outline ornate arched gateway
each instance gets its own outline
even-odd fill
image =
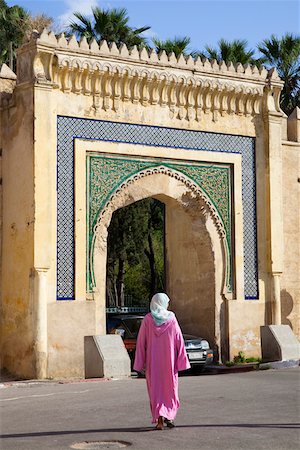
[[[206,335],[219,349],[220,357],[231,358],[243,349],[250,356],[260,354],[260,325],[281,323],[281,318],[280,289],[292,296],[295,307],[288,317],[296,332],[297,286],[286,273],[297,275],[298,266],[291,266],[291,258],[282,245],[298,239],[291,212],[281,200],[287,197],[289,175],[296,171],[300,144],[288,142],[286,123],[278,104],[282,84],[275,71],[259,70],[255,67],[204,61],[138,50],[88,42],[44,32],[19,49],[17,81],[10,80],[13,92],[2,95],[3,205],[10,205],[3,214],[2,276],[3,284],[3,318],[2,353],[5,367],[24,376],[83,376],[83,336],[105,333],[105,286],[107,230],[113,211],[147,197],[157,198],[166,204],[166,254],[167,288],[173,302],[173,307],[185,331]],[[289,131],[291,139],[297,140],[297,117],[290,120]]]
[[[216,198],[220,207],[220,214],[204,190],[196,183],[181,173],[167,166],[157,165],[134,174],[115,189],[103,209],[98,210],[96,225],[91,226],[91,233],[88,266],[88,289],[96,292],[103,311],[105,306],[106,252],[106,241],[107,229],[112,213],[121,207],[150,196],[164,202],[166,206],[166,263],[167,289],[172,299],[172,307],[185,331],[190,333],[205,335],[212,342],[220,346],[220,309],[223,296],[232,297],[232,277],[230,248],[231,244],[230,232],[226,232],[231,223],[226,206],[230,204],[230,179],[228,172],[221,176],[219,172],[230,167],[193,166],[198,169],[196,173],[201,174],[203,178],[210,177],[218,179],[224,183],[224,192]],[[99,209],[99,197],[91,195]],[[97,189],[91,182],[91,192]],[[89,220],[91,224],[96,221],[91,216]],[[102,177],[97,173],[98,183]],[[90,212],[95,209],[91,203]],[[213,187],[210,179],[208,184]]]

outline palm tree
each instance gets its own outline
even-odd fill
[[[206,45],[204,52],[198,53],[199,56],[204,57],[210,60],[215,60],[220,63],[221,61],[225,61],[225,63],[231,62],[235,64],[239,63],[243,64],[253,64],[259,66],[261,66],[264,61],[262,58],[255,58],[255,50],[251,49],[247,51],[247,46],[248,44],[246,40],[238,40],[228,41],[221,39],[218,43],[218,48],[214,48]]]
[[[291,113],[296,106],[300,107],[300,37],[289,33],[287,33],[280,39],[273,35],[258,45],[258,50],[265,56],[268,67],[276,67],[278,74],[284,82],[284,86],[281,95],[280,104],[283,111],[288,115]]]
[[[158,38],[154,38],[152,39],[155,46],[155,49],[158,53],[164,50],[167,54],[171,54],[173,51],[176,57],[177,57],[181,54],[183,54],[183,56],[188,56],[191,52],[188,51],[188,47],[190,43],[191,39],[189,37],[185,36],[186,37],[176,37],[173,39],[159,40]]]
[[[151,27],[146,26],[136,29],[133,28],[128,25],[129,17],[126,8],[114,8],[105,10],[98,7],[92,8],[92,9],[93,16],[92,20],[87,16],[85,16],[78,12],[74,12],[74,16],[79,20],[79,23],[72,21],[69,26],[69,31],[76,34],[79,37],[85,36],[89,42],[94,38],[99,42],[102,40],[106,40],[109,44],[114,42],[118,45],[124,43],[129,47],[146,45],[146,38],[140,35]]]

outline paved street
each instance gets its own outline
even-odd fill
[[[176,419],[177,428],[170,430],[154,431],[151,422],[145,383],[145,379],[138,379],[107,381],[91,381],[61,384],[53,382],[22,384],[1,388],[1,413],[2,437],[0,449],[5,450],[44,450],[53,449],[64,450],[72,448],[98,449],[107,448],[125,448],[112,441],[124,441],[130,443],[132,449],[171,450],[175,449],[232,450],[250,449],[295,450],[299,448],[299,368],[218,375],[180,376],[180,388],[181,408]],[[93,441],[111,441],[109,444],[87,444]]]

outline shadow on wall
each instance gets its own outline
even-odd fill
[[[215,266],[212,240],[206,223],[208,211],[201,198],[192,196],[188,193],[184,193],[179,201],[168,199],[166,210],[166,281],[167,289],[172,299],[172,306],[184,333],[206,338],[212,346],[215,339]]]
[[[285,289],[281,290],[281,310],[282,324],[290,326],[293,331],[293,327],[291,322],[288,318],[288,317],[291,313],[293,309],[294,302],[292,296],[291,296]]]
[[[221,345],[219,359],[220,357],[221,362],[225,363],[229,358],[229,345],[228,324],[228,313],[227,308],[226,301],[223,297],[223,299],[220,310],[220,330],[221,336],[220,343]]]
[[[265,325],[272,324],[272,316],[273,300],[271,300],[271,294],[269,291],[268,298],[265,302],[265,314],[264,318],[265,322],[264,321]]]

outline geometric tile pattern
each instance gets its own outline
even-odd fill
[[[61,300],[74,300],[74,255],[75,251],[74,238],[74,138],[80,138],[113,142],[120,142],[170,148],[170,154],[176,157],[176,149],[203,150],[215,152],[237,153],[242,155],[242,166],[244,229],[244,261],[245,283],[245,298],[250,299],[258,299],[257,246],[256,215],[255,145],[255,139],[249,137],[189,130],[185,130],[162,127],[130,124],[62,116],[57,116],[57,201],[58,219],[57,238],[57,298]]]
[[[164,173],[170,169],[174,172],[193,181],[204,196],[208,199],[217,213],[225,231],[226,247],[226,286],[227,292],[232,292],[232,275],[231,234],[231,174],[230,165],[180,161],[180,162],[165,158],[154,159],[149,157],[128,157],[92,154],[87,157],[87,177],[88,233],[89,250],[87,260],[87,288],[91,292],[94,286],[93,266],[91,262],[93,253],[94,229],[100,214],[105,208],[107,203],[115,191],[130,178],[139,174],[154,170]]]

